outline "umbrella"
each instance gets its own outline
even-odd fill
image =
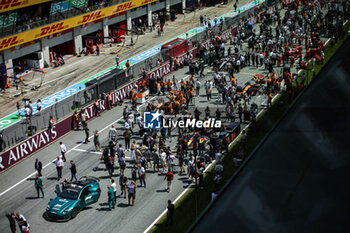
[[[199,140],[200,145],[201,144],[206,142],[209,141],[209,137],[205,136],[202,136]]]
[[[226,59],[225,61],[223,61],[219,68],[220,69],[221,69],[226,65],[227,61]]]

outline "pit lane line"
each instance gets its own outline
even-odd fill
[[[7,192],[11,190],[31,177],[35,175],[36,175],[37,172],[34,172],[32,173],[21,180],[15,184],[4,191],[0,193],[0,197],[7,193]],[[110,127],[114,124],[120,121],[124,117],[120,117],[120,118],[108,125],[99,131],[98,132],[100,133],[104,131]],[[81,142],[72,148],[67,151],[66,154],[70,153],[70,152],[75,150],[85,142]],[[158,96],[154,96],[146,101],[146,102],[138,106],[138,108],[139,108],[149,102]],[[44,166],[41,168],[44,169],[54,162],[56,160],[52,160],[52,162],[48,163]],[[184,77],[183,80],[187,79],[190,75],[188,75]],[[95,136],[93,135],[88,138],[91,139]]]

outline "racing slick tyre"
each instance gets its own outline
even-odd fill
[[[74,208],[71,213],[71,219],[73,219],[77,216],[79,212],[77,208]]]

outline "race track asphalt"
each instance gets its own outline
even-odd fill
[[[103,170],[104,166],[100,160],[100,154],[85,152],[93,149],[93,143],[81,144],[85,137],[84,131],[73,131],[60,139],[68,147],[67,160],[73,159],[77,165],[78,177],[85,175],[92,175],[100,178],[102,191],[100,200],[87,209],[82,211],[76,218],[68,222],[51,222],[44,219],[43,214],[49,201],[55,197],[54,189],[56,184],[56,169],[51,162],[60,153],[58,141],[47,147],[0,175],[0,200],[3,217],[0,217],[0,232],[9,232],[8,220],[3,216],[7,212],[15,212],[19,211],[24,214],[31,226],[31,232],[44,233],[48,232],[53,233],[63,232],[67,233],[80,231],[85,232],[143,232],[159,215],[166,207],[168,199],[173,200],[187,187],[190,181],[184,176],[175,173],[175,179],[173,183],[173,189],[171,193],[165,192],[166,184],[164,180],[164,175],[147,171],[146,178],[147,188],[138,188],[135,206],[127,207],[127,199],[117,198],[117,208],[111,212],[107,210],[107,187],[110,183],[107,173]],[[106,112],[100,117],[89,122],[90,135],[96,129],[100,130],[100,142],[105,145],[107,141],[107,132],[111,124],[115,125],[117,129],[123,128],[122,115],[123,106]],[[45,199],[35,199],[36,193],[34,186],[34,164],[35,158],[39,158],[43,165],[49,164],[43,170]],[[224,106],[217,103],[215,99],[208,102],[205,96],[205,91],[203,86],[199,97],[195,98],[194,105],[189,105],[192,112],[195,106],[203,109],[208,105],[211,109],[212,115],[219,106],[223,117],[225,114],[223,110]],[[261,67],[244,67],[239,74],[235,75],[241,85],[250,80],[255,73],[262,74],[268,73]],[[188,67],[174,72],[179,80],[187,75]],[[266,95],[253,97],[251,103],[255,102],[260,106],[266,99]],[[205,68],[206,77],[201,79],[202,84],[213,77],[209,67]],[[167,141],[173,148],[177,141],[177,130],[173,130],[172,142]],[[68,162],[63,171],[63,177],[70,177]],[[125,173],[130,179],[130,165],[128,164]],[[115,176],[117,183],[120,177]],[[123,132],[119,130],[119,137]],[[281,71],[277,68],[276,73]],[[123,146],[125,141],[121,140]],[[120,191],[118,186],[118,194]]]
[[[51,162],[60,152],[58,141],[47,147],[17,165],[13,168],[1,174],[0,179],[1,186],[0,195],[0,200],[3,212],[19,211],[24,214],[31,226],[32,232],[59,232],[63,230],[67,233],[79,231],[86,232],[110,232],[113,228],[113,232],[143,232],[165,208],[168,199],[173,200],[188,186],[189,182],[186,175],[181,176],[176,173],[172,193],[165,192],[166,184],[164,180],[164,175],[147,171],[146,178],[147,188],[138,188],[135,207],[127,207],[127,199],[117,197],[117,208],[111,212],[107,211],[107,186],[111,181],[103,169],[104,165],[100,160],[100,154],[84,152],[80,150],[94,150],[93,143],[81,144],[85,137],[84,131],[74,131],[59,139],[68,147],[67,160],[74,160],[77,166],[78,176],[89,175],[100,177],[102,193],[100,200],[87,209],[82,211],[76,218],[68,222],[61,223],[45,221],[43,214],[50,199],[55,198],[56,170]],[[88,123],[91,132],[96,129],[103,130],[100,134],[100,142],[106,146],[108,130],[111,124],[115,125],[121,137],[124,122],[121,120],[123,107],[117,107]],[[36,193],[34,186],[34,176],[26,177],[34,172],[34,163],[36,157],[45,165],[50,164],[43,169],[45,199],[35,199]],[[195,101],[196,107],[204,109],[208,105],[213,113],[219,105],[223,116],[225,115],[223,111],[224,106],[216,104],[216,99],[210,101],[209,105],[205,97],[205,91],[202,86],[200,97],[196,97]],[[0,221],[0,232],[5,232],[9,229],[7,220],[4,216]],[[188,66],[178,71],[174,74],[179,78],[188,76]],[[69,164],[66,163],[63,172],[63,177],[70,178]],[[173,130],[173,136],[171,146],[175,146],[177,139],[177,130]],[[239,75],[241,81],[251,79],[253,75]],[[213,78],[210,73],[201,79],[202,85],[205,79]],[[126,170],[126,175],[131,178],[129,163]],[[258,99],[262,102],[267,99],[261,95]],[[14,185],[17,186],[6,192],[6,190]],[[152,97],[148,100],[155,100],[159,97]],[[24,178],[26,180],[17,185]],[[124,140],[119,141],[124,145]],[[113,177],[118,181],[119,177]],[[193,104],[190,108],[194,110]],[[128,157],[130,152],[126,152]],[[118,186],[118,194],[120,191]]]
[[[350,40],[349,37],[329,63],[323,69],[313,82],[299,97],[287,113],[255,151],[250,155],[249,161],[197,223],[189,232],[232,232],[251,233],[259,232],[264,233],[279,232],[290,233],[295,232],[322,233],[334,232],[341,233],[350,231],[349,219],[350,215],[349,209],[350,203],[349,199],[350,191],[347,181],[350,176],[349,140],[350,132],[349,123],[350,91],[349,81],[350,71],[349,64]]]

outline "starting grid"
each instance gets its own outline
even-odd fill
[[[88,78],[67,88],[60,91],[46,98],[42,99],[42,109],[48,108],[70,96],[71,96],[85,89],[86,88],[85,83],[91,80],[95,79],[112,70],[116,68],[116,66],[113,66]],[[206,30],[206,26],[199,26],[184,33],[163,43],[141,53],[129,59],[130,64],[131,66],[137,63],[141,62],[154,55],[159,53],[162,45],[177,38],[187,39],[205,30]],[[21,121],[18,117],[18,112],[14,112],[0,120],[0,130],[2,130]],[[242,8],[237,9],[237,12],[233,11],[227,13],[218,18],[218,21],[228,15],[232,16],[233,15],[243,12],[252,8],[259,4],[264,2],[266,0],[262,0],[258,1],[254,1],[241,7]],[[127,68],[125,67],[126,59],[119,64],[119,68],[123,69]],[[36,103],[33,103],[33,115],[37,113],[36,107]],[[214,20],[211,20],[211,24],[215,26]],[[21,109],[22,115],[24,115],[24,109]]]

